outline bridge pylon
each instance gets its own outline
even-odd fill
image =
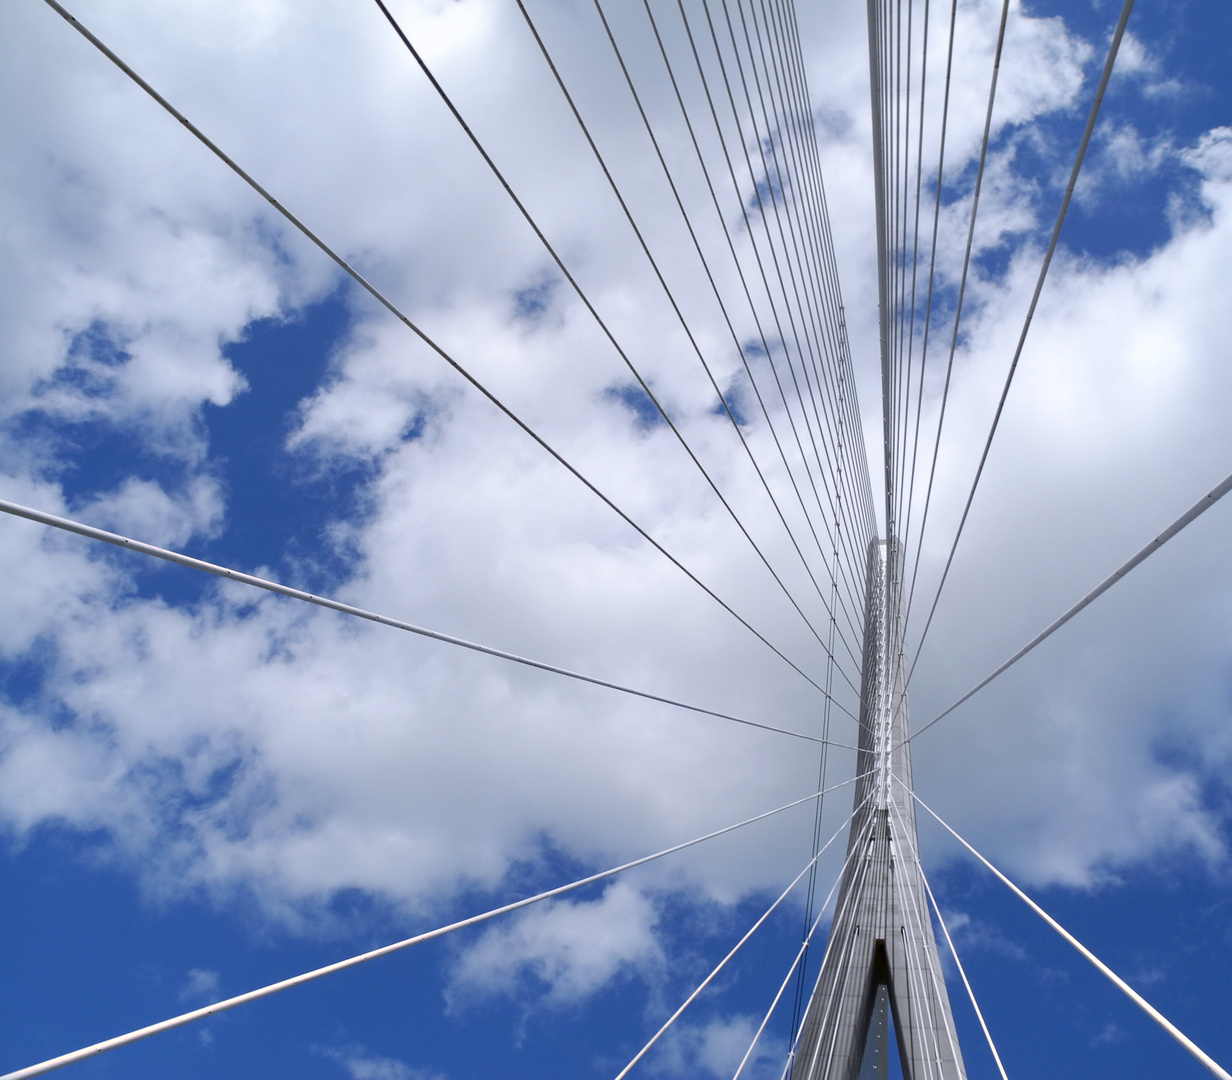
[[[928,908],[928,899],[918,857],[903,662],[901,604],[901,551],[897,542],[874,540],[868,552],[868,582],[855,795],[845,866],[821,970],[805,1012],[791,1067],[791,1080],[880,1080],[887,1075],[891,1019],[905,1080],[965,1080],[966,1075]]]

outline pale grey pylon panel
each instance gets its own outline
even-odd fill
[[[920,868],[913,800],[907,710],[903,683],[898,544],[874,541],[868,554],[868,590],[855,799],[857,810],[850,827],[847,860],[821,970],[803,1020],[791,1070],[792,1080],[858,1080],[867,1044],[876,1049],[876,1035],[868,1039],[880,988],[885,987],[905,1080],[965,1080],[965,1071],[932,927]]]

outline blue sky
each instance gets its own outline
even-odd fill
[[[5,518],[0,525],[7,604],[0,618],[1,1071],[14,1069],[688,839],[808,793],[816,751],[307,608]],[[428,626],[775,725],[821,731],[819,699],[260,202],[41,3],[21,0],[0,13],[3,226],[0,495]],[[1232,269],[1232,14],[1209,0],[1139,3],[978,502],[911,691],[917,723],[936,714],[1228,473],[1227,279]],[[825,669],[809,636],[373,6],[256,0],[241,6],[106,0],[79,12],[110,45],[813,676]],[[1228,861],[1232,507],[1219,507],[1008,676],[920,740],[914,775],[924,797],[1219,1061],[1231,1062],[1232,895]],[[806,862],[813,818],[803,808],[543,909],[429,944],[72,1067],[64,1076],[303,1077],[404,1080],[615,1075]],[[501,0],[407,3],[392,9],[796,594],[807,580],[515,9]],[[944,561],[1119,4],[1014,4],[975,260],[920,578],[925,595]],[[922,816],[925,863],[1010,1076],[1206,1076],[1206,1072]],[[590,5],[529,5],[755,451],[774,449]],[[863,12],[802,5],[799,15],[870,458],[879,477],[876,299]],[[779,910],[639,1071],[660,1077],[729,1077],[798,947],[803,911],[794,899]],[[952,310],[998,6],[960,4],[950,175],[943,194],[939,313]],[[643,17],[630,5],[612,23],[677,173],[755,373],[766,364]],[[996,1075],[959,981],[949,985],[971,1077]],[[790,1000],[748,1076],[780,1075]],[[741,258],[751,259],[735,196],[720,192]],[[673,56],[686,47],[670,5],[656,5]],[[826,836],[851,809],[845,791],[826,800]],[[938,411],[940,364],[925,383],[925,422]],[[840,867],[828,854],[818,877],[822,896]]]

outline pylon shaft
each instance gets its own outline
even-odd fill
[[[966,1076],[927,905],[916,834],[905,689],[903,682],[899,574],[901,555],[896,541],[874,541],[869,550],[867,603],[854,816],[850,828],[847,860],[822,967],[804,1018],[792,1068],[792,1080],[858,1080],[867,1061],[869,1077],[884,1075],[886,1024],[873,1022],[879,1012],[879,997],[888,1001],[905,1080],[964,1080]]]

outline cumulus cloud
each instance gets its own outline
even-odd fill
[[[1056,268],[1043,298],[1050,315],[1034,326],[985,484],[980,492],[927,656],[916,680],[915,707],[931,713],[1015,650],[1220,478],[1228,459],[1225,427],[1212,403],[1227,394],[1219,354],[1224,313],[1197,298],[1209,273],[1223,273],[1228,187],[1215,164],[1204,175],[1201,196],[1211,216],[1190,224],[1149,257],[1113,266],[1067,258]],[[1221,671],[1228,581],[1218,551],[1219,518],[1214,515],[1083,619],[982,695],[919,753],[954,784],[972,755],[1026,755],[1042,769],[1026,782],[1043,784],[1065,807],[1088,810],[1080,826],[1077,813],[1061,842],[1043,838],[1027,862],[1043,877],[1076,882],[1092,880],[1093,867],[1180,845],[1215,860],[1223,856],[1223,825],[1199,793],[1204,779],[1226,759]],[[1018,330],[1009,312],[1025,310],[1034,256],[1026,253],[980,315],[954,409],[954,417],[989,416]],[[944,444],[937,521],[955,522],[983,432],[958,418]],[[1165,752],[1167,744],[1202,745],[1205,764],[1196,776]],[[949,546],[943,525],[922,564],[939,566]],[[978,769],[949,791],[961,801],[984,784]],[[1021,771],[1009,770],[1000,791],[1007,808]],[[1017,614],[990,621],[989,605]],[[997,566],[1023,566],[1024,573],[998,573]],[[989,635],[976,642],[969,630],[976,625]],[[985,820],[988,836],[1006,823]]]
[[[650,900],[623,882],[606,887],[602,897],[594,901],[560,901],[531,909],[512,920],[486,930],[477,942],[465,948],[454,963],[446,993],[451,1009],[462,1008],[468,1000],[504,993],[523,1001],[528,985],[543,1004],[553,1006],[575,1004],[608,984],[620,974],[652,973],[665,961],[654,931],[658,917]]]
[[[208,476],[196,476],[174,495],[155,482],[129,477],[117,489],[102,494],[73,509],[76,514],[96,525],[119,533],[142,537],[145,541],[160,546],[181,547],[194,535],[216,533],[221,525],[224,511],[223,499],[216,483]]]
[[[818,758],[792,743],[611,696],[230,586],[212,585],[190,604],[158,597],[132,561],[6,518],[0,522],[0,564],[16,568],[0,633],[4,662],[38,669],[37,690],[2,705],[0,819],[17,842],[50,821],[103,836],[150,889],[250,895],[291,925],[340,889],[368,889],[417,919],[439,914],[464,890],[491,889],[549,849],[601,866],[681,841],[808,792]],[[7,497],[174,545],[226,535],[235,526],[203,419],[253,391],[227,352],[257,320],[286,318],[337,289],[335,270],[50,14],[31,5],[4,10],[3,100],[40,103],[17,117],[1,212],[16,248],[1,296]],[[383,24],[340,6],[265,4],[243,19],[204,3],[174,19],[157,3],[115,0],[90,14],[105,37],[571,461],[816,679],[826,678],[818,647],[664,425],[648,426],[617,392],[632,378],[570,291],[557,281],[531,314],[518,297],[557,279],[547,257]],[[349,559],[338,592],[347,601],[550,661],[800,730],[819,731],[823,707],[814,693],[396,322],[355,294],[345,294],[352,321],[319,383],[296,404],[280,464],[324,477],[361,462],[363,514],[320,524]],[[1203,214],[1175,219],[1169,240],[1148,256],[1115,263],[1058,256],[972,520],[912,689],[915,715],[928,719],[1015,649],[1227,472],[1227,306],[1232,198],[1226,130],[1178,152],[1200,181]],[[1220,553],[1218,510],[1103,603],[917,745],[917,782],[936,807],[1031,881],[1089,885],[1164,851],[1222,860],[1225,824],[1202,791],[1232,760],[1224,687],[1232,580]],[[791,589],[822,610],[727,420],[510,4],[400,5],[409,31]],[[1022,171],[1012,141],[1037,120],[1081,112],[1093,48],[1055,19],[1031,19],[1015,4],[996,114],[997,138],[977,239],[980,254],[1005,244],[1007,269],[976,273],[955,371],[918,603],[938,575],[1039,263],[1037,194],[1050,177]],[[455,1000],[533,987],[551,1005],[579,999],[625,973],[659,963],[652,903],[632,887],[610,885],[600,901],[566,901],[487,932],[453,967]],[[543,11],[544,30],[724,388],[743,370],[598,29],[564,7]],[[823,160],[873,462],[877,462],[876,310],[861,18],[837,13],[830,35],[812,34],[802,11],[819,112],[833,120]],[[808,808],[655,868],[645,880],[727,901],[788,880],[807,858]],[[950,139],[956,190],[973,175],[996,26],[996,4],[962,3]],[[72,424],[97,424],[183,466],[175,479],[142,474],[68,497]],[[689,198],[705,196],[661,68],[649,52],[634,63]],[[963,252],[966,201],[946,203],[937,272],[953,288]],[[1115,125],[1104,153],[1131,178],[1151,163],[1154,143]],[[777,490],[787,487],[766,421],[751,411],[744,433]],[[735,1020],[681,1049],[691,1063],[727,1055]],[[737,215],[752,183],[721,203],[742,256],[751,242]],[[619,40],[645,33],[632,8],[613,15]],[[711,213],[702,240],[716,260],[725,248]],[[939,409],[939,380],[926,383],[925,431]],[[753,319],[733,306],[738,340],[753,340]],[[846,742],[853,727],[835,708],[831,731]],[[854,708],[854,691],[835,675],[839,705]],[[723,263],[725,296],[740,287]],[[852,766],[835,752],[830,777]]]

